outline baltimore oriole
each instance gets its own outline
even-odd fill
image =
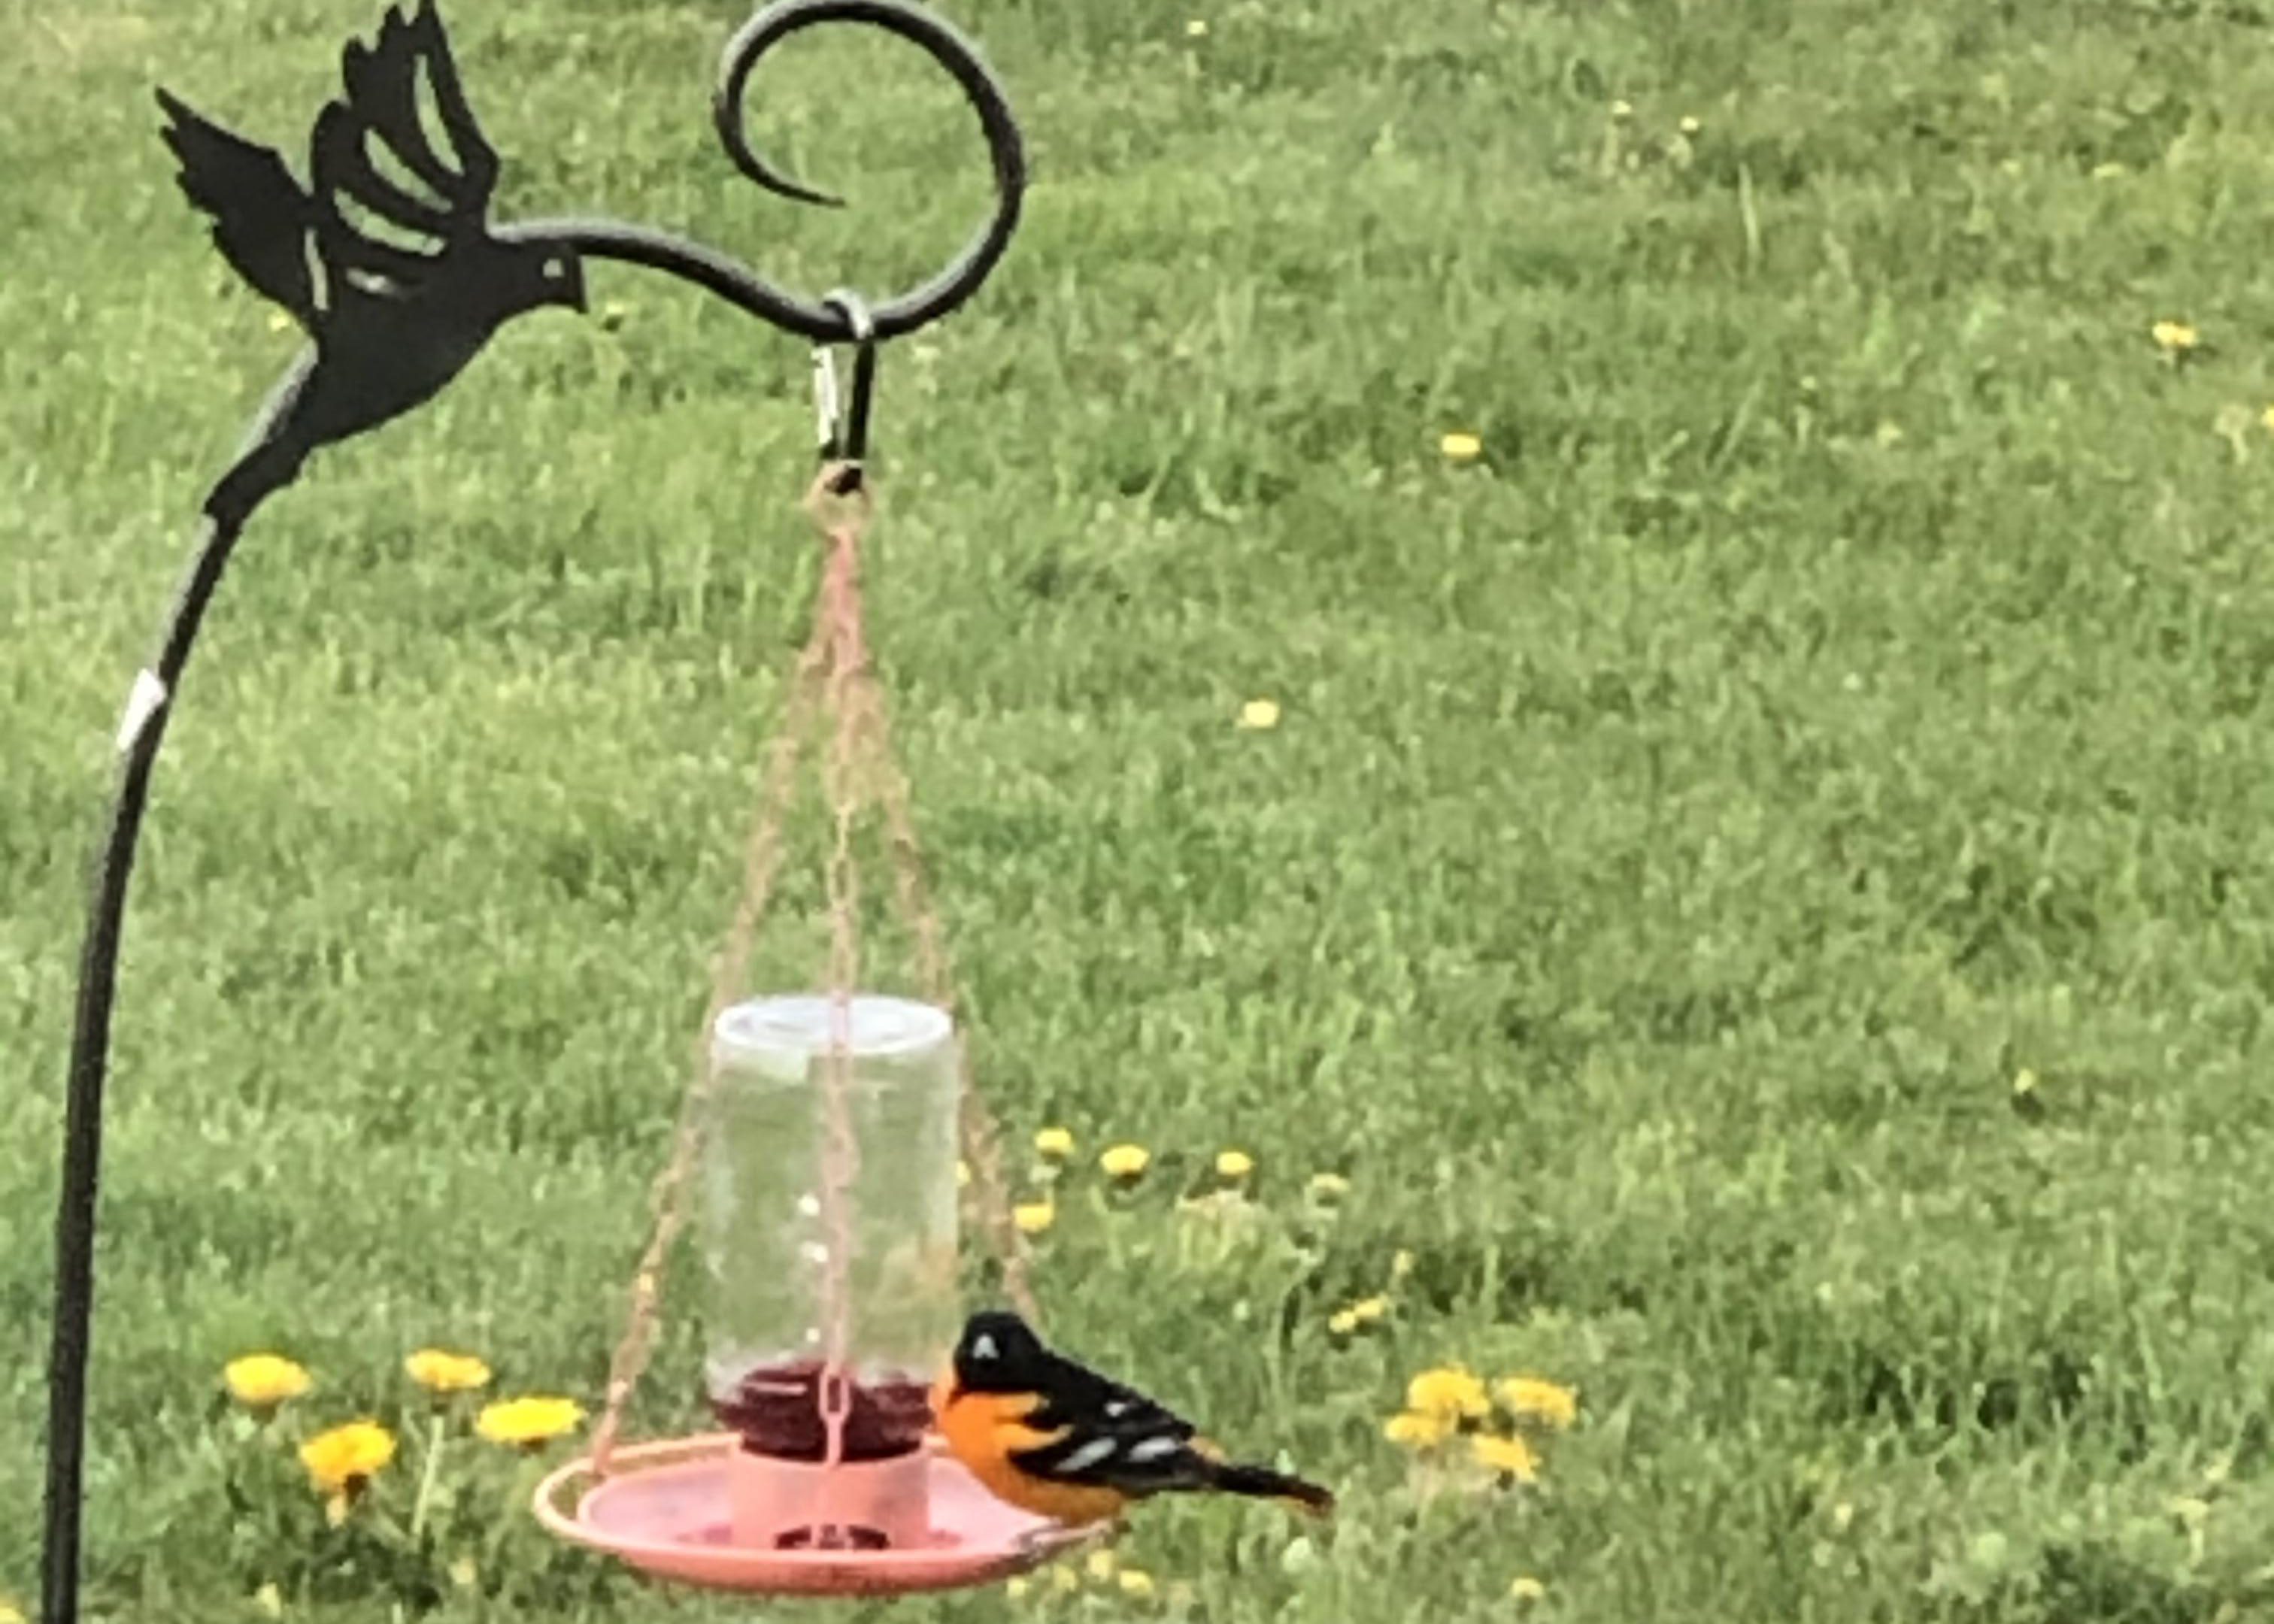
[[[1129,1502],[1161,1492],[1212,1491],[1283,1500],[1316,1515],[1332,1510],[1334,1497],[1323,1487],[1263,1467],[1231,1463],[1188,1422],[1154,1401],[1046,1349],[1031,1328],[1015,1313],[988,1310],[971,1316],[932,1395],[934,1415],[949,1450],[991,1493],[1014,1506],[1070,1525],[1115,1518]]]

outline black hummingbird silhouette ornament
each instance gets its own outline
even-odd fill
[[[239,526],[264,498],[293,480],[312,450],[375,427],[430,400],[469,364],[504,320],[546,304],[585,310],[582,261],[564,242],[493,234],[486,217],[500,165],[465,101],[440,22],[428,0],[406,18],[399,6],[388,10],[373,44],[350,42],[342,57],[345,97],[327,103],[312,127],[308,190],[299,187],[280,154],[213,124],[162,87],[155,93],[169,120],[163,136],[180,163],[178,184],[192,202],[212,217],[215,244],[248,284],[288,311],[312,342],[279,387],[252,440],[206,500],[206,513],[222,526]],[[419,108],[422,74],[441,128],[431,132]],[[349,203],[389,230],[387,241],[349,214]],[[402,181],[382,170],[370,147],[378,142]],[[425,252],[398,245],[403,237],[433,244]]]

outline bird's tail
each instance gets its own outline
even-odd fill
[[[1260,1466],[1211,1462],[1209,1476],[1210,1487],[1239,1495],[1280,1500],[1310,1515],[1325,1516],[1334,1509],[1336,1498],[1328,1489],[1298,1477]]]

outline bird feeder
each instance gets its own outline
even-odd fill
[[[982,1169],[1013,1294],[1022,1295],[1015,1240],[957,1030],[936,920],[926,904],[906,789],[885,739],[885,708],[868,667],[856,575],[866,492],[832,520],[823,513],[845,470],[832,463],[809,497],[829,544],[814,619],[750,842],[745,891],[713,992],[675,1152],[659,1187],[658,1225],[635,1279],[632,1309],[591,1455],[556,1470],[538,1490],[537,1515],[554,1532],[658,1575],[727,1588],[811,1593],[900,1591],[976,1583],[1030,1566],[1085,1536],[994,1500],[930,1436],[930,1388],[959,1327],[959,1151]],[[735,993],[767,896],[798,745],[817,711],[833,722],[823,776],[838,838],[826,873],[831,944],[825,992],[738,997]],[[704,1395],[722,1432],[622,1449],[614,1443],[625,1404],[652,1348],[662,1268],[692,1204],[707,1297]],[[853,832],[864,810],[881,810],[896,863],[895,892],[912,925],[928,996],[921,1001],[860,991]]]
[[[951,1017],[924,1003],[869,996],[846,1004],[844,1120],[832,1122],[825,1080],[839,1011],[823,996],[753,999],[727,1010],[712,1031],[712,1064],[720,1071],[705,1130],[701,1246],[710,1306],[704,1382],[712,1410],[740,1440],[730,1467],[730,1526],[738,1545],[800,1548],[835,1537],[863,1548],[908,1547],[926,1539],[929,1488],[922,1445],[930,1424],[929,1384],[959,1320],[955,1166],[960,1080]]]
[[[563,1466],[538,1492],[538,1514],[553,1531],[663,1576],[728,1588],[821,1593],[930,1589],[1001,1576],[1031,1565],[1078,1536],[996,1501],[933,1445],[928,1388],[960,1324],[957,1164],[964,1079],[953,1017],[940,1004],[873,995],[795,995],[751,998],[727,1008],[710,1026],[709,1084],[691,1124],[697,1135],[696,1226],[707,1302],[704,1395],[722,1433],[614,1451],[612,1470],[567,1511],[561,1495],[598,1473],[597,1455]]]
[[[807,498],[826,549],[809,642],[799,660],[750,839],[744,888],[696,1044],[697,1056],[591,1454],[556,1470],[538,1491],[536,1515],[553,1532],[653,1575],[712,1587],[788,1593],[893,1592],[981,1583],[1034,1565],[1083,1536],[995,1501],[930,1432],[926,1387],[957,1331],[960,1156],[969,1165],[1009,1295],[1030,1308],[986,1113],[978,1100],[862,626],[857,564],[869,514],[865,442],[879,345],[956,309],[985,281],[1016,227],[1025,180],[1021,140],[998,83],[960,33],[907,0],[783,0],[757,12],[727,45],[712,112],[737,169],[773,193],[813,203],[838,200],[775,172],[752,151],[743,128],[745,87],[763,54],[790,34],[824,21],[858,21],[908,40],[955,78],[981,123],[996,183],[992,214],[953,262],[914,290],[874,304],[841,289],[817,301],[787,291],[720,252],[643,226],[585,216],[493,225],[488,213],[501,167],[469,108],[433,0],[418,0],[343,53],[341,91],[312,124],[305,189],[283,158],[160,91],[183,192],[211,218],[215,244],[252,289],[280,304],[312,341],[257,416],[238,457],[204,499],[205,526],[150,664],[132,682],[117,739],[117,778],[93,877],[68,1081],[58,1209],[41,1613],[42,1624],[76,1624],[98,1175],[124,901],[155,762],[203,615],[245,527],[328,445],[376,429],[433,398],[509,322],[535,311],[584,311],[587,263],[608,259],[668,273],[814,344],[823,468]],[[837,831],[827,869],[832,951],[818,989],[755,993],[740,984],[780,849],[780,831],[805,730],[825,715],[832,732],[822,771]],[[666,1261],[691,1216],[700,1248],[706,1342],[698,1389],[718,1431],[618,1445],[626,1404],[654,1346]],[[861,818],[881,811],[894,865],[892,890],[917,943],[918,997],[892,997],[862,986],[852,835]],[[840,407],[832,345],[854,349],[851,397]]]

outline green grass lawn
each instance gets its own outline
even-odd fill
[[[1091,1580],[906,1604],[893,1618],[2010,1621],[2235,1624],[2274,1618],[2274,1128],[2263,1031],[2274,996],[2274,14],[2253,4],[1386,0],[958,0],[1017,99],[1035,165],[1026,228],[976,303],[884,357],[871,617],[991,1099],[1018,1153],[1046,1124],[1079,1139],[1036,1274],[1058,1340],[1344,1495],[1330,1526],[1214,1502],[1150,1507],[1118,1547],[1154,1596]],[[294,1426],[403,1410],[403,1354],[430,1342],[486,1355],[502,1390],[599,1395],[817,557],[795,505],[812,455],[803,347],[666,282],[597,267],[594,316],[517,322],[433,410],[327,455],[256,520],[209,620],[160,770],[124,953],[106,1183],[89,1486],[89,1618],[245,1620],[272,1582],[289,1617],[380,1620],[420,1593],[447,1619],[747,1619],[781,1612],[652,1590],[544,1540],[523,1509],[527,1466],[454,1442],[433,1561],[388,1567],[360,1522],[330,1531],[288,1455],[216,1401],[222,1361],[271,1348],[315,1369]],[[172,188],[152,83],[291,154],[376,0],[231,0],[172,7],[23,0],[0,74],[0,1593],[34,1590],[53,1174],[83,883],[119,706],[184,558],[195,504],[291,349]],[[833,215],[762,197],[712,147],[704,98],[734,4],[448,0],[469,94],[505,158],[508,216],[596,207],[690,230],[805,287],[904,285],[952,250],[986,197],[967,116],[901,46],[802,36],[762,82],[762,146],[856,205]],[[1575,1384],[1581,1410],[1528,1490],[1483,1487],[1383,1438],[1411,1375],[1445,1362]],[[644,1432],[697,1422],[692,1273],[635,1417]],[[786,876],[762,980],[816,977],[817,872]],[[1254,1154],[1254,1222],[1179,1212],[1224,1146]],[[1109,1202],[1091,1158],[1117,1139],[1156,1152],[1139,1189]],[[402,1515],[421,1466],[417,1424],[372,1509]],[[1336,1311],[1387,1291],[1382,1323],[1337,1338]],[[1304,1195],[1316,1171],[1351,1181],[1332,1217]],[[2157,320],[2194,323],[2195,350],[2159,351]]]

